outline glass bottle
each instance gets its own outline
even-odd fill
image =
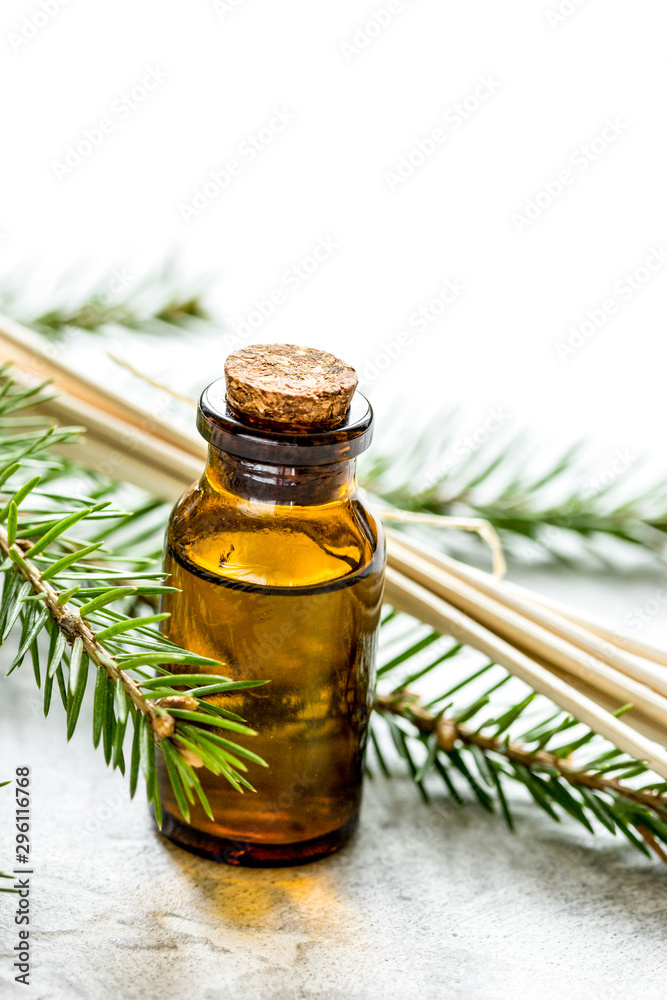
[[[383,530],[356,486],[356,458],[370,443],[373,419],[370,403],[355,392],[347,416],[333,427],[304,429],[250,418],[229,407],[223,378],[205,389],[199,404],[198,429],[210,446],[204,475],[176,504],[168,526],[165,553],[166,581],[181,593],[166,595],[163,606],[171,615],[163,624],[168,638],[198,653],[221,660],[223,666],[215,672],[231,678],[267,680],[266,685],[210,699],[244,717],[259,735],[242,739],[270,765],[265,769],[251,763],[247,776],[257,791],[240,794],[223,778],[201,769],[198,773],[216,819],[211,823],[198,802],[187,824],[177,807],[164,768],[159,774],[164,834],[187,848],[217,861],[257,866],[301,863],[328,854],[345,844],[356,827],[360,805],[364,750],[374,685],[375,640],[381,607],[385,559]]]

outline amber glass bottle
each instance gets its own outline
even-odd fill
[[[373,411],[365,398],[356,392],[347,415],[330,426],[296,427],[285,420],[285,408],[274,407],[282,422],[270,423],[275,394],[266,394],[262,421],[231,408],[223,379],[210,385],[200,400],[198,428],[210,445],[205,475],[177,502],[168,527],[165,556],[166,581],[181,591],[165,598],[165,631],[170,639],[224,664],[218,672],[234,679],[263,679],[266,685],[211,699],[244,717],[259,733],[245,744],[268,762],[267,769],[252,764],[248,777],[257,791],[240,794],[222,778],[202,769],[199,774],[216,819],[213,823],[197,805],[188,824],[180,813],[164,771],[159,776],[165,835],[204,856],[234,864],[273,865],[301,863],[330,853],[347,841],[356,826],[360,803],[363,760],[373,687],[375,637],[381,606],[384,569],[384,542],[381,527],[357,489],[355,477],[356,456],[370,444]]]

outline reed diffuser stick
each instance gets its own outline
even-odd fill
[[[593,700],[577,691],[572,685],[562,680],[504,640],[420,584],[409,579],[392,567],[388,567],[386,579],[386,598],[390,604],[413,615],[430,626],[484,653],[494,662],[502,666],[580,721],[613,743],[617,748],[646,763],[658,774],[667,781],[667,753],[657,744],[643,736],[622,720],[617,718]]]
[[[585,662],[578,657],[585,667],[587,661],[593,666],[601,661],[632,679],[641,683],[663,696],[667,696],[667,673],[630,655],[608,639],[604,639],[591,630],[542,604],[530,591],[515,587],[508,583],[426,547],[404,533],[399,533],[387,528],[391,552],[396,551],[396,558],[404,561],[414,557],[425,571],[424,563],[428,563],[438,573],[445,573],[451,584],[453,578],[500,603],[511,612],[518,614],[541,628],[548,630],[553,636],[576,647],[590,658]]]

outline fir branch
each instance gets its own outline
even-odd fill
[[[448,755],[459,746],[476,747],[486,754],[493,754],[513,764],[533,771],[556,772],[559,779],[576,788],[584,788],[622,797],[632,804],[651,809],[658,817],[667,819],[667,794],[661,794],[653,788],[634,788],[604,774],[582,770],[568,758],[564,758],[542,749],[530,750],[523,743],[487,735],[452,718],[437,715],[424,708],[418,695],[404,688],[399,694],[381,695],[376,699],[375,708],[380,714],[389,713],[409,721],[420,734],[428,736],[435,734],[438,748]],[[629,769],[625,762],[622,767]]]
[[[638,785],[631,782],[652,775],[647,766],[606,743],[603,749],[587,759],[581,756],[598,737],[570,716],[550,706],[526,729],[525,717],[536,697],[532,691],[499,710],[498,694],[510,677],[492,663],[485,664],[427,703],[409,686],[425,677],[436,678],[440,664],[466,651],[452,641],[444,653],[415,669],[435,641],[447,642],[431,631],[415,642],[411,630],[397,640],[403,649],[379,669],[381,683],[394,683],[393,690],[376,693],[375,718],[386,724],[396,750],[425,800],[430,796],[424,780],[429,776],[438,776],[453,799],[461,805],[464,800],[456,786],[462,780],[480,804],[491,813],[497,805],[511,830],[515,825],[505,788],[523,785],[538,806],[556,821],[563,811],[593,833],[596,820],[612,833],[621,832],[636,849],[667,861],[667,781]],[[379,766],[386,775],[391,773],[379,733],[375,732],[372,743]],[[492,686],[480,692],[481,679],[491,670],[495,675]],[[474,691],[472,703],[456,704],[472,687]],[[577,737],[570,740],[568,731],[576,727]],[[520,736],[513,735],[521,725],[525,729]],[[394,622],[404,616],[390,615]],[[558,742],[567,733],[566,742]]]
[[[111,680],[120,684],[136,709],[146,717],[155,729],[159,716],[152,702],[143,697],[140,684],[120,668],[115,658],[110,656],[87,621],[81,617],[79,611],[73,604],[61,603],[62,594],[53,588],[29,557],[30,550],[35,544],[27,540],[17,540],[11,544],[6,530],[0,525],[0,552],[15,564],[16,570],[30,586],[32,594],[41,598],[43,605],[51,617],[56,627],[71,647],[78,640],[92,661],[106,672]]]
[[[156,333],[161,326],[164,333],[164,325],[180,330],[186,329],[193,318],[207,320],[209,316],[199,296],[183,299],[175,297],[152,308],[143,308],[133,297],[115,302],[106,302],[97,294],[93,293],[78,305],[65,306],[30,317],[22,317],[23,321],[47,335],[57,335],[69,328],[76,328],[90,332],[97,332],[110,325],[115,325],[138,332]]]
[[[365,467],[363,486],[387,503],[407,511],[461,517],[480,517],[490,522],[499,533],[510,556],[525,550],[526,540],[533,546],[529,551],[571,562],[573,557],[561,539],[577,537],[587,554],[604,563],[604,554],[590,545],[602,538],[615,539],[661,556],[665,555],[667,539],[667,480],[658,482],[641,492],[628,497],[622,478],[614,474],[598,479],[591,476],[590,461],[583,461],[584,444],[576,444],[544,468],[537,468],[533,449],[523,435],[499,442],[490,437],[478,446],[466,448],[467,457],[456,459],[456,422],[452,414],[435,428],[427,427],[408,455],[385,451]]]
[[[213,816],[196,771],[203,766],[240,790],[254,788],[240,772],[248,769],[239,757],[261,766],[266,762],[241,745],[221,737],[216,744],[208,727],[247,736],[255,735],[242,719],[219,704],[226,694],[256,686],[260,681],[235,682],[217,673],[222,663],[181,649],[150,627],[167,616],[159,614],[141,618],[110,608],[131,598],[151,598],[170,589],[160,585],[162,574],[151,572],[153,560],[124,554],[122,542],[116,555],[102,546],[119,531],[128,547],[127,529],[137,518],[163,506],[150,501],[137,511],[125,513],[110,507],[110,500],[79,499],[41,488],[48,482],[52,488],[59,474],[72,471],[51,458],[52,443],[71,439],[76,429],[21,423],[20,413],[39,397],[15,385],[6,369],[0,375],[0,540],[2,595],[0,602],[0,645],[18,633],[18,646],[8,674],[19,668],[29,652],[38,688],[43,685],[45,715],[49,710],[55,680],[66,710],[68,740],[73,736],[88,683],[89,663],[96,669],[93,744],[103,740],[106,761],[125,773],[124,743],[127,729],[134,728],[129,773],[131,795],[136,791],[140,767],[146,778],[148,796],[161,822],[156,773],[156,751],[162,751],[174,794],[187,820],[196,794],[209,817]],[[105,522],[92,541],[70,536],[95,521]],[[199,671],[195,674],[172,674],[170,666],[186,663]],[[49,634],[48,655],[44,666],[39,640],[42,631]],[[5,434],[1,421],[8,412],[20,414]],[[25,477],[37,468],[44,474]],[[108,484],[97,493],[109,493]]]
[[[24,322],[48,337],[59,337],[69,329],[78,329],[93,333],[101,331],[110,326],[117,326],[136,332],[158,334],[188,330],[194,321],[210,322],[211,316],[204,300],[204,282],[200,282],[200,289],[180,290],[177,262],[170,260],[137,282],[124,268],[116,268],[82,299],[73,294],[66,298],[61,294],[61,303],[36,311],[33,305],[23,301],[20,292],[5,289],[0,300],[1,310],[19,321]],[[127,294],[115,291],[116,284],[128,289]]]

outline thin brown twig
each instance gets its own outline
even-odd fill
[[[658,857],[663,863],[667,864],[667,854],[652,833],[652,832],[642,825],[636,825],[636,829],[647,845]]]
[[[55,624],[64,635],[70,646],[79,637],[86,652],[96,665],[103,668],[113,681],[120,681],[127,695],[139,711],[148,718],[154,728],[164,717],[163,713],[158,712],[152,702],[144,697],[138,683],[120,668],[115,658],[108,653],[97,640],[96,635],[88,623],[72,605],[59,603],[60,594],[48,581],[44,580],[39,570],[26,555],[32,545],[28,540],[15,542],[14,547],[21,555],[21,562],[14,564],[15,568],[31,586],[34,593],[44,595],[43,602]],[[0,550],[7,558],[11,548],[6,529],[0,525]]]
[[[531,770],[542,767],[556,770],[560,778],[573,787],[584,787],[594,791],[618,795],[635,804],[651,809],[664,819],[667,814],[667,796],[650,789],[635,789],[613,778],[575,768],[570,760],[544,750],[531,751],[520,743],[485,735],[452,719],[436,716],[423,707],[417,695],[405,689],[390,695],[377,695],[375,707],[379,713],[395,715],[412,723],[419,732],[428,735],[436,733],[439,748],[446,753],[452,751],[459,744],[465,746],[476,746],[484,752],[493,752],[510,763],[525,767]]]

